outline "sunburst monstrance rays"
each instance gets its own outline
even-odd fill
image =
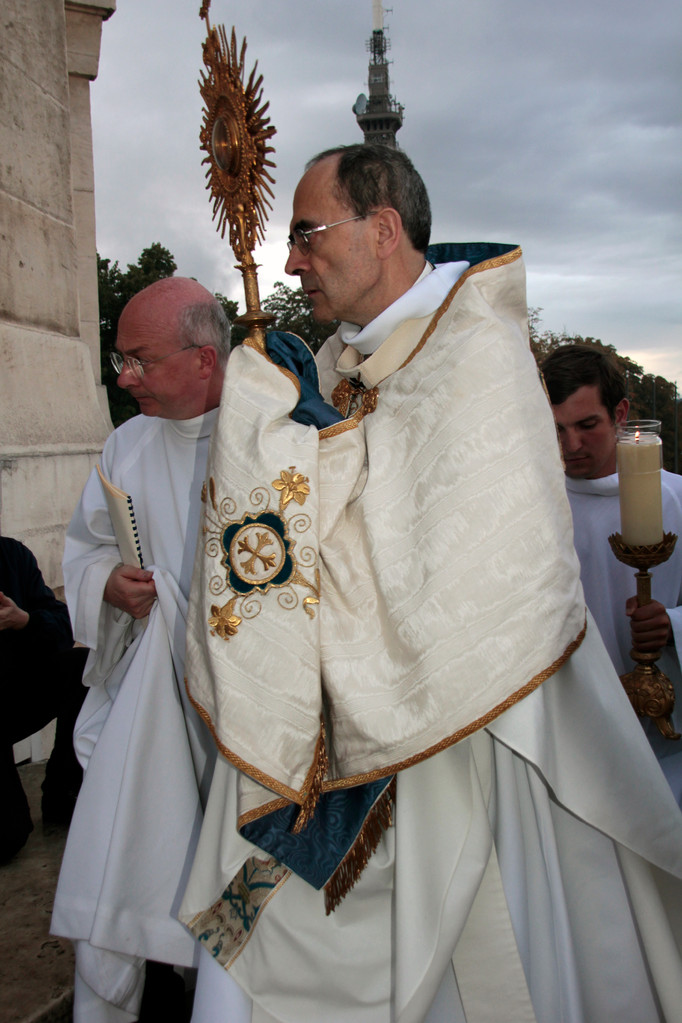
[[[251,254],[256,244],[264,239],[264,230],[273,195],[268,183],[275,184],[266,167],[276,166],[268,157],[275,149],[267,144],[276,131],[265,115],[269,104],[262,104],[262,76],[257,76],[257,62],[245,85],[245,63],[246,43],[244,39],[239,54],[234,29],[229,43],[223,26],[211,27],[208,20],[209,0],[202,5],[200,16],[207,21],[208,34],[203,46],[203,57],[206,70],[202,70],[199,84],[205,107],[199,142],[206,155],[202,162],[208,165],[206,175],[213,202],[213,217],[223,238],[228,224],[230,244],[239,262],[252,262]]]

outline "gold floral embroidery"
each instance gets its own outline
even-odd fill
[[[233,598],[220,608],[216,605],[212,605],[211,610],[211,616],[208,620],[212,635],[218,635],[221,639],[227,640],[236,635],[239,626],[242,620],[240,617],[233,613],[236,598]]]
[[[298,584],[310,588],[313,592],[314,596],[306,596],[302,602],[304,610],[311,618],[315,618],[315,613],[313,605],[319,605],[320,601],[320,577],[319,570],[316,570],[314,584],[307,580],[298,570],[292,580],[292,581]]]
[[[205,552],[216,568],[207,585],[213,597],[230,594],[225,604],[212,603],[207,621],[212,635],[227,641],[237,635],[241,622],[255,617],[262,611],[262,601],[272,588],[279,591],[278,605],[287,611],[301,606],[308,617],[315,618],[315,607],[320,601],[320,582],[317,550],[308,542],[297,552],[298,541],[311,529],[311,518],[301,509],[310,493],[310,483],[307,477],[290,465],[270,485],[279,496],[278,509],[272,507],[272,491],[265,486],[256,486],[249,496],[253,511],[245,511],[239,519],[236,503],[231,497],[217,498],[215,479],[211,477],[203,487],[202,499],[207,506],[203,531],[205,538]],[[305,587],[309,592],[302,600],[294,587]],[[303,574],[302,569],[313,570],[313,580]],[[284,515],[288,506],[291,514]]]
[[[300,473],[295,473],[295,467],[291,466],[289,470],[282,470],[280,474],[280,478],[272,482],[272,487],[280,492],[280,511],[283,511],[292,499],[298,504],[302,506],[310,492],[309,481],[308,477],[304,476]]]

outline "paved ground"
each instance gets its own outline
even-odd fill
[[[23,783],[29,799],[34,827],[27,844],[10,863],[0,867],[0,1023],[69,1023],[72,1014],[73,986],[73,955],[69,941],[49,936],[49,926],[54,893],[67,832],[66,828],[51,827],[43,829],[40,811],[40,787],[44,773],[44,763],[33,763],[19,768]]]
[[[45,766],[45,762],[23,765],[19,770],[29,801],[34,828],[24,848],[7,864],[0,866],[0,1023],[72,1023],[74,958],[70,941],[49,935],[49,927],[55,890],[68,829],[64,827],[43,827],[40,808],[41,788]],[[192,1010],[192,994],[190,990],[178,1004],[176,988],[157,987],[153,991],[150,1011],[142,1014],[143,1023],[178,1020],[188,1023]]]

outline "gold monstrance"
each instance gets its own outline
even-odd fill
[[[262,76],[256,78],[257,62],[245,84],[245,62],[246,42],[244,38],[239,55],[234,28],[229,46],[224,26],[211,27],[208,15],[211,0],[204,0],[199,13],[206,22],[208,33],[203,46],[203,57],[206,71],[202,70],[199,85],[205,105],[203,122],[200,133],[200,144],[206,155],[202,162],[209,165],[206,174],[213,201],[213,217],[223,238],[229,224],[229,241],[243,276],[246,302],[246,313],[234,322],[246,326],[252,339],[264,348],[266,327],[274,322],[274,317],[260,309],[256,264],[252,254],[256,244],[264,239],[264,227],[271,204],[266,195],[274,196],[269,184],[275,182],[265,168],[276,166],[267,156],[275,151],[267,142],[277,132],[265,115],[269,104],[262,105]]]

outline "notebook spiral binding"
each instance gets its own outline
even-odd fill
[[[144,566],[138,528],[134,512],[132,497],[128,494],[127,500],[135,545],[137,555],[141,569],[144,569]]]

